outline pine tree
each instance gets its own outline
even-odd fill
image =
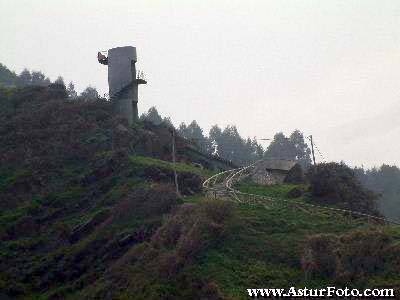
[[[32,83],[32,76],[30,72],[26,67],[20,74],[18,77],[19,79],[19,83],[22,85],[31,85]]]
[[[89,86],[80,94],[80,98],[82,98],[84,100],[96,100],[99,96],[98,92],[95,87]]]
[[[70,99],[74,99],[77,98],[77,92],[75,91],[75,87],[72,81],[68,84],[67,90],[68,96]]]

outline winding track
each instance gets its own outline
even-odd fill
[[[248,166],[221,172],[212,176],[203,182],[203,188],[205,189],[207,197],[220,198],[227,198],[241,203],[254,204],[272,204],[278,202],[297,207],[307,208],[311,208],[315,210],[319,210],[333,212],[342,213],[350,215],[354,215],[368,220],[386,224],[400,225],[400,223],[389,219],[363,213],[356,211],[349,210],[329,207],[291,200],[284,199],[241,192],[233,188],[233,185],[245,177],[249,176],[252,169],[256,166],[259,161],[258,161]]]

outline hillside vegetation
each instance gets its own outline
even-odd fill
[[[105,100],[88,101],[80,100],[72,101],[66,98],[65,87],[55,84],[48,87],[6,88],[1,91],[0,162],[0,235],[2,242],[0,246],[0,290],[12,297],[29,298],[36,294],[43,298],[59,299],[78,283],[83,287],[102,277],[107,267],[118,260],[132,245],[149,240],[162,224],[164,215],[176,209],[183,201],[175,195],[173,184],[173,166],[171,162],[171,135],[167,127],[142,123],[130,128],[123,120],[113,116],[111,104]],[[178,162],[176,166],[180,191],[184,198],[200,193],[202,181],[216,171],[200,168],[198,162],[210,163],[206,156],[191,158],[190,144],[177,137],[176,141]]]
[[[180,197],[175,193],[170,130],[167,126],[142,122],[129,126],[117,116],[113,115],[110,103],[104,100],[69,99],[62,84],[53,84],[48,87],[9,87],[0,89],[0,256],[0,298],[25,299],[247,299],[246,289],[261,287],[323,287],[329,285],[356,287],[400,287],[400,230],[396,227],[367,222],[363,219],[288,205],[281,201],[256,205],[241,204],[220,199],[206,200],[202,190],[202,182],[217,171],[222,162],[215,162],[207,156],[203,156],[185,139],[177,138],[177,169]],[[308,185],[280,185],[265,187],[244,181],[238,187],[242,191],[273,196],[277,199],[292,201],[311,201],[305,193],[295,199],[287,194],[294,188],[308,190]]]

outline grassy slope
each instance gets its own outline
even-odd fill
[[[327,278],[305,280],[299,261],[302,252],[303,242],[307,236],[322,233],[341,234],[357,228],[367,228],[374,227],[361,220],[352,220],[335,213],[331,214],[322,212],[299,210],[283,205],[268,206],[264,207],[262,205],[252,206],[243,203],[237,207],[238,218],[232,229],[232,233],[219,248],[211,250],[202,258],[202,262],[197,271],[211,278],[221,287],[225,294],[235,299],[246,299],[245,292],[246,288],[269,287],[324,287],[333,283]],[[294,185],[280,185],[265,187],[249,183],[240,185],[239,190],[246,192],[283,198]],[[356,282],[352,285],[376,286],[390,284],[400,286],[400,277],[388,271],[374,276],[369,276],[367,282]],[[400,243],[400,227],[389,226],[384,229]],[[308,201],[305,199],[296,199],[296,201]]]
[[[105,228],[96,229],[75,244],[57,247],[47,246],[53,244],[63,230],[70,234],[72,228],[87,221],[104,211],[113,209],[126,195],[140,187],[151,187],[158,184],[151,180],[147,180],[141,175],[144,169],[151,166],[170,171],[174,170],[171,162],[148,157],[131,155],[123,169],[97,181],[89,186],[83,186],[75,182],[93,171],[89,164],[73,165],[64,165],[49,183],[49,187],[56,192],[49,192],[31,195],[31,201],[24,201],[15,207],[11,207],[0,211],[0,226],[2,230],[15,226],[25,217],[32,215],[42,218],[62,211],[66,212],[48,222],[45,229],[40,231],[40,235],[30,234],[0,242],[0,263],[12,259],[15,266],[14,274],[21,273],[20,278],[11,278],[4,273],[0,272],[0,290],[12,284],[18,292],[28,293],[32,286],[30,280],[19,280],[26,274],[34,273],[36,269],[45,268],[58,255],[73,256],[89,247],[90,243],[103,238],[110,239],[114,236],[121,236],[139,228],[156,227],[161,224],[163,215],[140,216],[136,211],[124,218],[118,218]],[[30,172],[26,170],[0,170],[0,191],[30,176]],[[203,170],[189,164],[177,163],[176,168],[178,172],[194,173],[204,178],[212,174],[209,170]],[[46,296],[59,289],[67,289],[71,287],[59,285],[51,286],[46,292],[35,292],[32,299],[47,299]],[[110,154],[105,152],[97,155],[99,160],[107,160]],[[83,206],[71,211],[69,209],[83,205]],[[39,248],[48,250],[34,251]],[[196,196],[187,198],[193,200]],[[100,270],[106,266],[99,266]],[[103,192],[104,186],[108,187]],[[36,215],[35,210],[40,211]],[[96,262],[101,265],[101,261]],[[95,190],[95,196],[92,195]]]
[[[142,166],[155,166],[169,170],[173,170],[173,163],[169,161],[167,161],[156,159],[151,157],[143,156],[135,155],[137,156],[130,156],[130,161],[135,164]],[[184,163],[178,162],[176,164],[176,168],[177,172],[189,172],[197,174],[201,176],[206,177],[212,176],[212,175],[216,173],[207,169],[201,169],[192,165]]]
[[[137,177],[133,174],[141,172],[145,168],[151,166],[158,167],[162,169],[172,171],[173,169],[173,163],[168,161],[160,160],[155,158],[136,155],[129,156],[129,164],[126,168],[124,175],[118,174],[110,178],[112,188],[103,195],[101,200],[99,206],[105,206],[112,203],[118,198],[138,184],[145,185],[146,181],[143,178]],[[69,179],[82,178],[85,173],[90,173],[90,167],[83,165],[65,165],[63,169],[59,171],[59,176],[54,176],[53,182],[49,183],[60,187],[65,190],[46,196],[56,198],[52,201],[74,201],[74,199],[80,198],[86,190],[77,185],[72,185],[68,183]],[[0,211],[0,225],[4,226],[17,219],[38,203],[45,201],[42,195],[32,195],[32,202],[23,204],[23,205],[13,209]],[[29,170],[0,170],[0,191],[5,188],[16,183],[25,177],[31,175]],[[189,164],[183,163],[176,163],[176,168],[177,172],[187,172],[196,174],[205,178],[212,175],[212,171],[205,169],[201,169]],[[103,153],[99,156],[106,156],[110,153]],[[84,213],[87,217],[87,212]]]
[[[191,295],[179,281],[180,276],[189,275],[195,278],[203,278],[210,282],[215,283],[227,299],[247,299],[245,292],[246,288],[265,287],[288,287],[292,286],[323,287],[332,283],[327,277],[306,281],[300,266],[300,258],[305,239],[310,235],[321,233],[341,234],[359,228],[374,227],[361,220],[353,220],[338,214],[303,210],[276,203],[276,205],[235,205],[235,216],[230,222],[224,241],[206,249],[194,262],[185,267],[177,277],[156,282],[150,272],[137,275],[138,266],[126,267],[147,284],[147,292],[137,287],[131,287],[120,294],[118,299],[129,299],[130,295],[137,295],[137,299],[145,299],[149,289],[154,289],[155,293],[169,293],[183,300],[185,293]],[[37,245],[49,243],[52,238],[52,233],[61,226],[73,227],[86,221],[101,211],[111,207],[129,191],[139,186],[145,186],[153,184],[131,174],[139,173],[144,167],[155,166],[172,171],[172,163],[143,156],[130,156],[126,170],[107,179],[113,186],[90,207],[65,216],[50,225],[46,234],[40,236],[25,237],[0,243],[0,260],[26,253]],[[159,226],[163,222],[159,215],[151,218],[131,218],[121,219],[105,230],[96,231],[72,246],[66,246],[54,252],[38,254],[18,259],[18,263],[27,263],[26,268],[37,268],[49,262],[60,253],[73,256],[105,236],[121,235],[141,226]],[[286,199],[286,194],[295,185],[278,185],[269,187],[259,186],[252,183],[244,183],[239,186],[240,191]],[[41,204],[43,199],[38,196],[33,198],[31,204],[0,212],[0,225],[10,225],[36,206]],[[375,286],[387,284],[400,285],[400,278],[389,271],[369,276],[367,282],[355,282],[354,285]],[[79,284],[79,280],[72,285],[59,284],[52,286],[45,292],[35,292],[30,299],[48,299],[48,296],[58,290],[74,299],[75,295],[75,285]],[[82,198],[88,191],[79,186],[66,186],[64,192],[58,193],[54,201],[67,202]],[[86,166],[65,166],[63,172],[66,182],[70,178],[89,171]],[[192,172],[205,177],[211,175],[210,171],[199,169],[189,164],[177,163],[177,172]],[[3,174],[0,181],[5,186],[28,174],[21,171]],[[395,227],[384,227],[396,241],[400,241],[400,229]],[[201,193],[185,198],[184,202],[200,203],[204,200]],[[19,289],[29,291],[30,283],[18,283]],[[105,267],[100,261],[92,261],[99,266],[99,273],[103,272]],[[0,287],[9,283],[8,279],[0,277]],[[292,201],[307,201],[306,197]]]

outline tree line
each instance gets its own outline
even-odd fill
[[[306,170],[311,164],[311,151],[302,132],[296,129],[288,136],[281,132],[276,133],[268,147],[265,150],[256,138],[243,138],[235,125],[229,125],[222,129],[219,125],[213,125],[207,134],[195,120],[190,123],[186,125],[183,121],[175,130],[179,135],[191,141],[202,152],[229,160],[238,165],[245,165],[260,159],[269,158],[297,160]],[[388,217],[400,219],[400,171],[398,167],[385,164],[378,168],[366,169],[362,168],[354,168],[354,173],[362,184],[369,189],[381,194],[381,199],[378,203],[380,210]],[[74,84],[71,82],[66,86],[63,78],[60,76],[53,82],[40,71],[30,71],[26,68],[18,75],[10,70],[0,63],[0,102],[4,104],[1,106],[3,113],[6,109],[2,106],[5,106],[7,96],[10,92],[10,88],[15,87],[59,85],[70,100],[88,100],[101,98],[94,87],[89,86],[79,94],[75,90]],[[174,126],[169,117],[162,117],[154,106],[140,116],[140,120],[146,120],[158,124],[162,123],[174,128]]]
[[[255,138],[244,138],[240,136],[236,126],[230,124],[223,129],[217,125],[212,126],[207,135],[197,122],[194,120],[189,124],[181,123],[176,130],[178,134],[194,143],[203,152],[217,156],[229,160],[238,165],[245,165],[260,159],[268,158],[289,159],[298,161],[302,166],[304,170],[308,169],[311,165],[311,151],[302,132],[296,129],[288,136],[281,132],[276,133],[268,147],[264,149]],[[351,171],[357,179],[355,182],[359,181],[364,187],[376,193],[380,196],[377,202],[379,210],[387,217],[400,221],[400,169],[396,166],[384,165],[378,168],[367,169],[361,168],[352,168]],[[174,126],[169,118],[162,118],[155,107],[151,107],[148,112],[141,115],[140,119],[149,121],[158,124],[164,123],[169,126]],[[355,201],[359,194],[349,193],[348,197]],[[343,169],[350,170],[344,163],[340,163]],[[324,179],[328,180],[333,176],[329,176]]]
[[[198,148],[201,151],[208,154],[215,155],[239,165],[245,165],[260,159],[267,158],[296,160],[305,168],[311,165],[311,151],[305,140],[303,133],[296,129],[288,136],[281,132],[276,133],[269,146],[265,150],[255,137],[251,138],[249,137],[245,138],[240,135],[235,125],[229,125],[222,129],[219,125],[212,126],[207,135],[195,119],[190,124],[182,123],[175,129],[179,135],[193,142]],[[173,127],[171,120],[160,115],[155,107],[151,107],[148,111],[140,116],[140,120],[146,120],[158,125],[162,123]]]
[[[26,68],[24,68],[22,72],[18,74],[8,69],[7,67],[0,63],[0,86],[10,87],[11,86],[19,87],[28,86],[48,86],[51,84],[56,84],[64,86],[70,99],[75,99],[79,98],[88,99],[95,99],[99,98],[99,94],[95,87],[89,86],[86,88],[79,94],[75,91],[75,86],[72,81],[66,85],[62,76],[58,76],[57,79],[52,82],[43,72],[33,70],[31,71]]]
[[[369,169],[365,169],[362,167],[355,168],[354,171],[361,183],[369,189],[378,193],[381,195],[381,199],[378,203],[380,210],[388,217],[400,221],[400,170],[397,166],[384,164],[381,167]]]
[[[296,160],[306,169],[311,163],[310,154],[311,152],[304,138],[303,134],[298,130],[293,131],[290,136],[286,136],[281,132],[275,134],[268,148],[264,149],[257,140],[256,138],[245,138],[240,135],[235,125],[229,125],[224,128],[214,125],[209,131],[207,135],[195,119],[189,124],[181,123],[176,130],[179,135],[191,141],[197,146],[199,150],[207,154],[215,155],[239,165],[244,165],[263,158],[289,159]],[[10,71],[4,66],[0,64],[0,85],[29,86],[47,86],[52,83],[66,88],[65,89],[69,99],[82,99],[87,100],[99,98],[99,94],[94,87],[89,86],[78,95],[72,82],[66,85],[63,78],[60,76],[53,82],[40,71],[30,71],[26,68],[18,75]],[[152,107],[145,113],[141,115],[140,119],[150,121],[156,124],[163,123],[171,127],[174,127],[169,117],[161,117],[156,108]]]

